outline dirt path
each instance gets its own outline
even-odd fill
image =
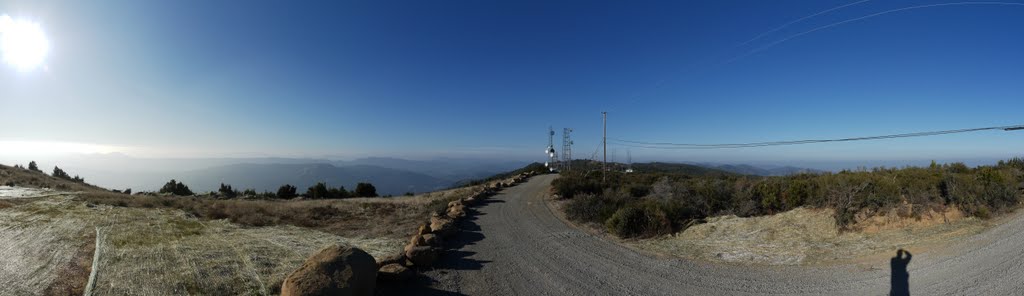
[[[718,264],[677,259],[656,258],[585,233],[564,223],[556,217],[542,197],[555,175],[537,176],[525,184],[508,189],[477,209],[478,213],[461,226],[467,230],[443,257],[440,268],[426,272],[425,286],[418,294],[518,295],[746,295],[750,294],[803,295],[887,295],[894,281],[896,286],[908,285],[911,295],[963,294],[990,295],[1024,294],[1024,217],[1018,216],[981,234],[971,237],[944,250],[915,254],[907,268],[908,281],[890,278],[891,271],[889,258],[875,264],[820,267],[790,266],[753,266]]]

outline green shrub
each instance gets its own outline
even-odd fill
[[[610,232],[622,238],[643,237],[651,237],[659,235],[671,233],[672,229],[671,224],[667,216],[663,210],[655,204],[648,204],[644,205],[630,205],[619,209],[604,223]]]
[[[585,194],[576,197],[568,202],[565,207],[567,218],[577,221],[592,222],[598,223],[604,221],[614,213],[620,205],[612,201],[608,198],[602,196],[591,194]]]

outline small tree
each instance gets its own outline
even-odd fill
[[[378,195],[375,188],[372,184],[368,183],[358,183],[355,190],[355,196],[360,197],[377,197]]]
[[[184,184],[176,181],[172,179],[162,187],[159,191],[159,193],[169,193],[175,195],[180,195],[185,196],[195,194]]]
[[[294,198],[296,195],[297,189],[296,187],[289,184],[285,184],[278,188],[276,196],[279,198]]]
[[[316,185],[309,187],[306,193],[306,197],[309,198],[319,199],[328,197],[329,191],[326,185],[322,182],[318,182]]]
[[[233,189],[230,185],[225,185],[224,183],[220,183],[220,187],[218,190],[219,194],[228,198],[233,198],[237,196],[238,192]]]
[[[126,188],[128,189],[125,189],[123,193],[126,194],[130,195],[131,193],[132,195],[132,189],[130,188]]]
[[[55,166],[52,175],[54,177],[69,180],[71,179],[71,176],[61,169],[59,167]]]
[[[35,161],[30,161],[29,166],[28,164],[28,169],[32,171],[41,172],[38,167]]]
[[[52,176],[58,178],[72,181],[80,183],[84,183],[84,179],[77,175],[76,174],[73,178],[67,173],[61,169],[59,167],[55,166],[53,171]]]
[[[245,189],[242,193],[243,196],[257,196],[255,189],[249,189]]]

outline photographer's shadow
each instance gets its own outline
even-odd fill
[[[911,260],[912,254],[908,251],[902,249],[898,249],[896,256],[890,259],[891,273],[891,289],[888,295],[895,296],[909,296],[909,274],[907,270],[907,267]]]

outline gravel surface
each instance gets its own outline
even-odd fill
[[[723,264],[658,257],[636,251],[577,229],[565,223],[554,215],[544,198],[554,175],[533,177],[529,182],[506,190],[476,209],[476,215],[462,224],[464,231],[458,240],[448,245],[455,249],[445,253],[437,269],[426,271],[412,292],[419,294],[454,295],[762,295],[887,295],[891,286],[909,285],[909,293],[915,295],[1023,295],[1024,290],[1024,217],[1018,214],[986,232],[969,237],[946,248],[915,254],[906,269],[909,280],[893,279],[889,259],[883,258],[877,262],[832,266],[768,266]]]

